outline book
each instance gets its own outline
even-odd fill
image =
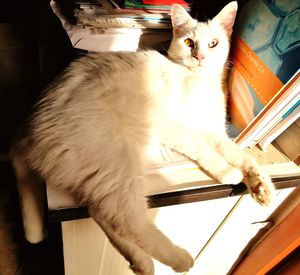
[[[125,1],[121,7],[116,1],[110,0],[99,0],[97,1],[75,1],[75,5],[74,14],[77,19],[78,24],[83,27],[108,28],[139,28],[143,29],[147,28],[150,29],[171,29],[172,27],[170,14],[169,14],[172,3],[180,3],[185,7],[189,7],[183,0],[173,0],[165,1],[167,6],[160,6],[155,4],[150,2],[144,3],[145,1],[130,0]]]
[[[186,1],[180,0],[146,0],[142,1],[136,0],[125,0],[124,3],[124,7],[128,9],[141,10],[143,10],[147,12],[154,12],[152,13],[158,12],[165,13],[169,13],[171,8],[172,4],[178,4],[182,5],[188,12],[190,10],[189,5]]]
[[[242,8],[237,17],[235,34],[233,40],[232,57],[233,63],[233,67],[230,73],[229,84],[229,105],[231,122],[238,134],[235,141],[242,147],[252,147],[258,143],[263,138],[280,122],[287,122],[281,118],[296,104],[300,98],[299,91],[300,63],[299,59],[300,53],[300,23],[299,19],[300,7],[300,1],[286,0],[283,5],[281,1],[266,0],[250,0]]]
[[[136,51],[140,48],[149,48],[154,49],[160,51],[164,51],[168,46],[171,40],[172,34],[164,30],[154,30],[150,31],[146,29],[107,28],[97,29],[89,28],[87,29],[79,29],[73,30],[73,34],[69,31],[74,48],[93,52],[116,51]]]
[[[107,22],[104,22],[103,27],[96,27],[89,24],[80,24],[80,21],[75,24],[70,23],[68,19],[62,14],[58,3],[51,1],[51,8],[60,20],[70,39],[74,48],[82,50],[95,52],[112,51],[135,51],[141,48],[149,48],[164,52],[168,47],[172,37],[172,32],[170,28],[131,28],[133,27],[127,28],[123,26],[127,24],[115,23],[115,18],[121,18],[123,15],[125,21],[127,16],[121,14],[117,16],[109,14],[105,8],[100,4],[94,4],[93,2],[85,1],[77,2],[77,8],[74,12],[85,14],[86,17],[93,16],[101,17],[103,15],[107,18]],[[147,18],[161,18],[159,19],[169,18],[169,15],[157,15],[147,14]],[[134,21],[137,17],[144,19],[144,15],[131,15]],[[109,27],[110,21],[115,25],[115,27]],[[78,5],[82,5],[80,9]],[[85,13],[85,9],[89,10]]]
[[[152,29],[171,29],[172,25],[170,15],[166,14],[158,14],[160,13],[154,14],[105,14],[99,15],[95,14],[85,13],[78,11],[75,15],[78,20],[78,24],[84,27],[110,28],[134,28],[147,29],[145,28]]]
[[[243,144],[247,144],[248,147],[252,147],[261,141],[264,137],[268,135],[271,130],[280,122],[287,122],[287,120],[282,120],[297,103],[300,99],[300,74],[296,75],[298,76],[292,78],[270,101],[254,119],[252,123],[255,127],[251,129],[247,133],[248,128],[246,127],[245,131],[241,133],[238,139],[242,137]]]
[[[299,118],[291,125],[285,130],[282,134],[277,137],[273,143],[276,148],[287,156],[290,160],[294,161],[297,165],[300,165],[300,118]]]
[[[299,118],[300,118],[300,100],[298,100],[298,102],[280,118],[280,121],[260,140],[259,145],[264,151],[266,150],[268,145],[282,133],[292,124]],[[299,92],[300,94],[300,89]]]

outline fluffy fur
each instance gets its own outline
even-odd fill
[[[205,23],[200,23],[190,17],[180,5],[174,5],[172,9],[173,39],[166,57],[155,51],[147,51],[91,54],[74,62],[58,80],[50,86],[37,105],[25,128],[12,147],[11,154],[19,185],[20,195],[23,199],[24,223],[28,239],[33,242],[40,241],[44,235],[41,224],[42,214],[37,193],[28,196],[29,191],[36,185],[40,176],[49,184],[73,193],[82,202],[88,205],[90,214],[105,232],[112,243],[130,263],[132,270],[138,274],[149,275],[155,273],[151,256],[179,272],[187,271],[193,264],[193,259],[185,250],[176,246],[148,220],[146,212],[147,206],[144,194],[144,150],[152,142],[162,143],[187,156],[196,162],[222,183],[235,184],[244,179],[252,196],[261,204],[268,204],[273,188],[269,177],[261,174],[259,167],[251,157],[242,151],[227,137],[225,128],[226,106],[226,90],[223,82],[231,35],[237,9],[237,2],[231,2],[215,18]],[[187,45],[186,38],[193,41],[193,47]]]

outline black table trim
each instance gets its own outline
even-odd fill
[[[218,184],[216,181],[216,185],[205,186],[186,190],[181,190],[157,194],[151,195],[147,197],[148,201],[149,208],[154,208],[175,205],[187,203],[204,201],[209,200],[243,195],[248,194],[247,188],[244,183],[240,183],[236,185],[230,185]],[[71,208],[56,210],[49,210],[48,215],[49,222],[59,222],[79,219],[88,218],[89,214],[87,208],[88,207],[80,207],[76,208]],[[296,176],[282,177],[273,177],[272,180],[274,184],[276,189],[282,189],[300,186],[300,175],[294,175]]]

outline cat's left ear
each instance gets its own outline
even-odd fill
[[[178,4],[173,4],[171,10],[171,17],[173,29],[173,34],[175,35],[179,35],[185,30],[197,25],[197,21],[191,17],[188,13],[182,6]]]
[[[232,33],[233,27],[235,20],[237,12],[238,6],[237,1],[233,1],[226,5],[213,19],[213,21],[218,21],[221,25],[226,31],[229,37]]]

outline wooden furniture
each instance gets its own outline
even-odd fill
[[[255,147],[250,151],[263,166],[272,176],[274,182],[278,189],[275,201],[270,207],[261,207],[248,195],[244,195],[246,190],[243,184],[235,186],[229,186],[218,184],[199,171],[195,171],[198,181],[192,174],[194,181],[184,184],[179,182],[163,192],[156,193],[153,189],[153,194],[149,195],[150,207],[149,214],[160,229],[177,244],[186,248],[196,259],[194,268],[186,274],[225,274],[238,263],[240,259],[252,245],[250,241],[259,238],[272,228],[272,222],[269,218],[278,207],[285,208],[300,201],[300,189],[294,187],[300,185],[300,168],[293,163],[288,162],[285,156],[271,146],[266,154]],[[49,221],[60,221],[62,225],[65,269],[65,275],[97,274],[102,275],[121,275],[132,274],[127,263],[112,246],[102,231],[88,215],[84,207],[76,209],[53,210],[49,212]],[[156,275],[162,275],[175,274],[171,269],[155,261]],[[180,173],[172,170],[172,174]],[[169,172],[165,172],[166,177]]]
[[[244,260],[234,270],[233,274],[236,275],[241,274],[245,275],[249,274],[265,274],[270,272],[271,270],[275,272],[285,270],[284,274],[298,274],[300,265],[299,253],[300,243],[300,203],[298,202],[286,217],[283,218],[272,232],[248,254]],[[298,255],[298,260],[292,261],[292,266],[290,267],[286,263],[284,268],[281,268],[285,265],[280,265],[286,258],[294,255]]]

